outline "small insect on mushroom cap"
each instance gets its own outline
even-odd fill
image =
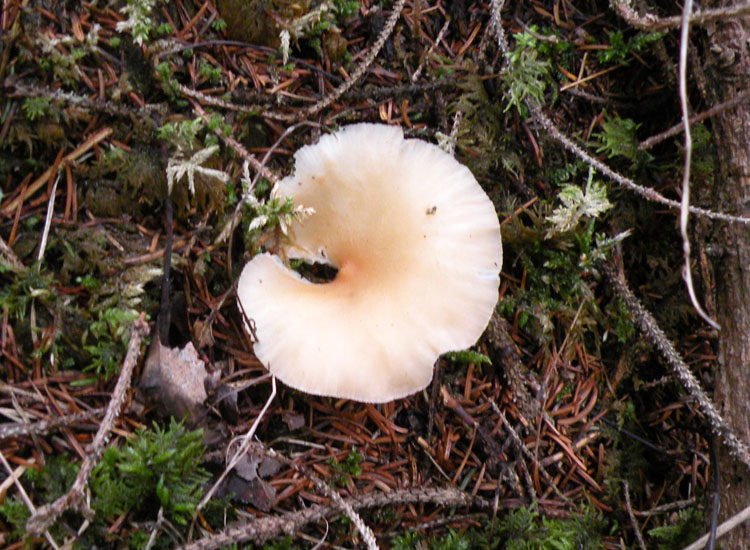
[[[289,242],[282,245],[284,256],[331,265],[339,270],[331,282],[315,285],[287,267],[278,256],[265,253],[256,256],[245,266],[238,284],[238,300],[257,337],[253,350],[261,362],[285,384],[308,393],[371,402],[384,402],[407,396],[426,387],[432,377],[434,363],[440,354],[473,346],[485,328],[497,302],[502,255],[500,228],[494,206],[468,169],[438,147],[421,140],[404,138],[401,128],[376,124],[355,124],[321,138],[317,144],[305,146],[295,154],[295,172],[281,181],[273,193],[281,197],[291,196],[296,204],[315,209],[303,222],[292,222]]]

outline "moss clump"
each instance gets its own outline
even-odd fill
[[[134,440],[121,447],[113,446],[106,450],[101,462],[93,472],[91,486],[94,497],[92,507],[103,518],[113,517],[129,511],[155,519],[157,510],[163,509],[165,517],[181,525],[186,525],[194,512],[202,495],[203,485],[209,478],[208,473],[199,465],[204,453],[203,436],[202,430],[187,431],[183,425],[173,420],[167,429],[154,424],[153,428],[139,430]]]
[[[393,538],[391,550],[412,550],[416,548],[427,550],[468,550],[481,548],[488,550],[597,550],[601,547],[601,535],[607,524],[598,513],[587,509],[581,514],[565,519],[550,519],[541,517],[537,510],[533,507],[514,509],[495,523],[494,528],[490,522],[486,522],[482,528],[458,531],[450,530],[443,536],[424,537],[415,533],[409,533]]]
[[[648,530],[648,533],[652,538],[658,541],[658,550],[680,550],[696,540],[703,532],[703,514],[694,508],[679,511],[675,520],[671,521],[670,524]]]

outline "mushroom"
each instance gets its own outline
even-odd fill
[[[338,270],[332,282],[313,284],[288,268],[277,255],[259,253],[243,269],[237,291],[246,326],[258,337],[253,349],[259,360],[285,384],[308,393],[371,402],[385,402],[417,392],[429,384],[436,359],[444,352],[464,349],[474,344],[486,327],[497,301],[502,252],[499,222],[493,205],[469,170],[435,145],[416,139],[404,139],[401,128],[378,124],[354,124],[296,151],[294,173],[280,181],[274,192],[279,197],[291,196],[295,202],[315,210],[304,222],[293,222],[281,251],[283,256],[331,265]]]

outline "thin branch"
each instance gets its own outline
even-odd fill
[[[191,534],[199,513],[212,497],[223,481],[245,455],[249,449],[258,426],[268,409],[276,395],[277,391],[276,384],[276,378],[272,376],[272,386],[270,394],[266,402],[247,433],[243,436],[234,438],[229,445],[227,451],[231,448],[232,444],[239,441],[240,445],[236,452],[231,457],[227,457],[227,465],[224,470],[216,481],[206,493],[196,508],[190,530]]]
[[[424,56],[422,61],[411,77],[411,82],[416,82],[429,59],[447,31],[450,24],[450,19],[447,19],[438,34],[437,37]]]
[[[688,232],[688,227],[690,196],[690,179],[692,155],[692,141],[689,117],[689,108],[687,96],[687,63],[689,32],[689,18],[693,3],[692,0],[686,0],[683,7],[682,25],[680,40],[680,50],[678,71],[679,77],[679,95],[682,114],[685,141],[684,148],[685,148],[680,213],[680,232],[682,237],[684,258],[683,275],[690,300],[696,312],[710,325],[718,331],[720,327],[714,320],[709,317],[700,304],[696,295],[693,282],[690,258],[691,247]]]
[[[33,535],[38,535],[45,531],[63,512],[72,506],[78,506],[82,500],[91,472],[98,462],[103,452],[115,420],[118,415],[134,370],[141,352],[141,343],[144,337],[148,332],[148,325],[145,321],[145,313],[141,315],[133,324],[128,350],[115,388],[103,419],[91,445],[89,453],[83,460],[78,474],[70,490],[55,501],[40,508],[31,516],[27,523],[27,531]]]
[[[675,209],[682,209],[682,203],[668,199],[656,191],[639,185],[632,180],[618,173],[605,164],[588,153],[564,134],[544,113],[540,106],[531,101],[526,101],[535,121],[545,129],[550,135],[554,139],[569,151],[588,164],[623,187],[627,188],[648,200],[663,204]],[[500,19],[500,11],[503,5],[503,0],[491,0],[491,6],[492,10],[490,27],[495,30],[496,40],[501,51],[504,55],[509,51],[507,42]],[[689,206],[689,212],[712,219],[746,224],[750,224],[750,218],[734,216],[697,207]]]
[[[339,509],[341,509],[352,522],[361,535],[366,544],[368,550],[379,550],[375,536],[372,530],[355,510],[351,503],[343,498],[331,487],[327,484],[322,484],[325,488],[325,493],[329,496]]]
[[[648,510],[642,511],[634,510],[634,515],[648,518],[654,515],[659,514],[671,513],[676,510],[682,510],[691,506],[695,505],[696,501],[695,497],[688,499],[677,501],[654,507]]]
[[[615,293],[625,306],[639,328],[648,338],[655,347],[661,352],[662,356],[680,380],[682,384],[691,396],[695,398],[701,410],[706,417],[712,429],[726,444],[731,455],[750,468],[750,450],[745,443],[740,440],[720,414],[717,408],[701,387],[698,381],[651,314],[646,310],[628,287],[625,281],[619,277],[611,266],[605,263],[599,263],[600,268]]]
[[[628,0],[613,0],[613,4],[620,16],[634,27],[643,30],[658,31],[682,27],[684,16],[673,16],[661,18],[653,14],[648,13],[644,15],[638,14],[633,8]],[[731,6],[704,10],[696,12],[689,17],[689,24],[701,26],[722,19],[731,19],[743,15],[750,14],[750,3],[746,2]]]
[[[57,188],[60,178],[60,174],[58,170],[51,190],[47,209],[45,221],[38,253],[37,261],[41,261],[45,253],[48,236],[54,214],[54,207]]]
[[[490,24],[489,26],[490,30],[494,30],[499,49],[503,54],[507,54],[510,50],[502,25],[501,12],[505,4],[505,0],[491,0],[490,7],[491,11],[490,18]],[[504,69],[505,62],[504,61],[503,67]]]
[[[217,534],[208,536],[191,544],[183,546],[179,550],[212,550],[234,543],[254,542],[257,546],[281,534],[294,535],[309,523],[316,522],[340,513],[337,505],[316,505],[296,511],[287,512],[275,517],[263,517],[245,525],[229,528]],[[481,500],[454,488],[443,489],[425,488],[413,488],[383,493],[373,493],[347,499],[347,503],[354,509],[401,505],[415,503],[431,503],[446,506],[455,506],[488,505]]]
[[[746,521],[750,519],[750,505],[720,525],[716,531],[716,537],[718,538],[728,533]],[[703,536],[693,543],[685,547],[683,550],[702,550],[706,545],[709,539],[710,533]]]
[[[35,423],[25,422],[19,422],[0,424],[0,440],[27,435],[40,435],[48,433],[61,427],[68,426],[75,423],[89,420],[101,414],[105,410],[100,408],[90,411],[76,413]]]
[[[539,472],[558,497],[564,502],[570,504],[570,499],[563,494],[552,477],[546,470],[545,466],[541,464],[531,451],[525,444],[494,400],[488,399],[493,410],[500,418],[504,427],[511,437],[516,447],[535,465]]]
[[[375,536],[372,530],[355,510],[350,503],[344,500],[336,490],[318,476],[311,472],[307,471],[294,461],[270,448],[259,445],[255,448],[263,454],[271,458],[284,463],[306,477],[310,478],[317,487],[336,504],[337,508],[345,514],[350,519],[362,536],[369,550],[379,550]]]
[[[309,108],[303,111],[301,117],[306,118],[312,117],[338,99],[360,80],[377,56],[395,27],[397,21],[402,11],[405,4],[405,0],[397,0],[393,7],[392,12],[377,40],[368,53],[364,60],[355,70],[349,78],[331,93]]]
[[[604,175],[608,177],[620,185],[632,191],[636,194],[648,200],[662,204],[671,208],[679,210],[682,206],[680,202],[665,197],[654,190],[637,184],[632,180],[622,175],[588,153],[559,130],[554,124],[543,112],[539,106],[531,104],[529,106],[534,118],[549,134],[553,138],[569,151]],[[735,223],[750,224],[750,218],[730,215],[693,206],[689,206],[689,212],[696,215],[712,219]]]
[[[632,509],[630,498],[629,489],[629,484],[627,480],[623,480],[623,490],[627,512],[632,526],[634,531],[636,535],[636,539],[641,550],[646,550],[646,546],[640,529],[638,525]]]
[[[740,104],[750,101],[750,90],[745,90],[734,97],[694,116],[689,119],[689,124],[695,124],[707,119],[715,116]],[[646,150],[669,138],[678,134],[683,131],[684,125],[682,121],[665,131],[646,139],[639,144],[638,150]]]
[[[275,185],[280,179],[272,172],[263,166],[254,156],[250,154],[244,146],[231,136],[226,136],[218,127],[213,130],[225,144],[230,147],[241,157],[251,165],[255,171],[259,172],[263,176]],[[199,103],[193,103],[192,105],[194,112],[208,123],[211,119]]]

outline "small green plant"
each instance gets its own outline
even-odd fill
[[[245,207],[245,220],[247,224],[247,235],[253,240],[263,230],[270,230],[278,227],[283,235],[287,235],[290,225],[294,220],[301,221],[313,214],[315,209],[306,208],[302,205],[295,205],[291,197],[282,198],[275,195],[267,180],[261,178],[250,192],[252,181],[249,175],[249,168],[247,162],[243,166],[243,174],[241,181],[243,192],[242,200]],[[267,193],[271,195],[268,199],[259,198]]]
[[[54,299],[53,286],[55,282],[52,274],[40,269],[36,265],[11,275],[12,279],[10,283],[0,284],[0,310],[7,310],[11,317],[18,319],[25,317],[31,302],[35,299],[49,305]]]
[[[662,33],[647,33],[639,32],[630,39],[626,39],[622,31],[618,30],[608,33],[609,43],[606,49],[598,52],[598,59],[600,63],[611,63],[618,64],[625,63],[630,55],[634,52],[639,53],[648,45],[661,39],[665,35]]]
[[[610,158],[618,156],[623,156],[634,162],[640,159],[645,153],[638,149],[638,143],[636,132],[640,125],[635,123],[632,119],[622,119],[618,117],[612,117],[606,116],[604,121],[601,126],[602,131],[595,134],[595,137],[598,141],[600,145],[597,149],[597,153],[604,153]]]
[[[186,177],[188,182],[189,189],[191,194],[195,195],[196,191],[196,174],[207,179],[214,179],[225,184],[230,180],[229,176],[223,171],[203,166],[213,155],[219,149],[218,145],[212,145],[196,152],[189,159],[175,158],[170,158],[168,162],[167,171],[168,192],[171,193],[175,182],[179,181]]]
[[[129,328],[138,316],[138,312],[134,310],[126,310],[114,307],[99,312],[97,321],[92,322],[84,336],[84,344],[83,348],[90,356],[90,363],[83,371],[92,371],[106,379],[116,374],[119,369],[126,352],[129,339]],[[87,342],[93,337],[94,342]]]
[[[447,534],[440,536],[422,536],[415,533],[407,533],[393,538],[391,542],[391,550],[471,550],[475,549],[494,550],[599,550],[601,546],[601,533],[606,525],[600,515],[587,509],[583,513],[564,520],[541,518],[538,512],[532,507],[513,510],[497,521],[493,529],[490,523],[486,523],[480,528],[471,528],[460,531],[448,530]]]
[[[506,112],[514,107],[523,116],[528,116],[528,109],[525,104],[526,100],[531,100],[540,105],[544,104],[544,94],[547,86],[551,81],[549,60],[540,58],[539,51],[532,47],[524,34],[516,34],[516,45],[514,50],[506,54],[508,63],[502,77],[505,87]]]
[[[481,353],[471,350],[461,350],[463,351],[449,352],[444,354],[444,357],[450,361],[461,364],[473,363],[477,365],[488,364],[489,366],[492,362],[489,357]]]
[[[361,463],[363,459],[363,455],[356,450],[356,448],[352,448],[347,456],[340,462],[335,461],[333,458],[328,459],[328,464],[334,469],[334,483],[339,486],[345,486],[347,483],[347,476],[358,477],[362,472]]]
[[[142,429],[137,432],[135,439],[120,447],[112,446],[106,450],[101,461],[92,474],[91,484],[94,510],[104,518],[110,518],[129,511],[139,514],[148,514],[155,519],[157,509],[162,508],[166,518],[185,526],[194,513],[202,495],[204,483],[209,479],[209,474],[199,465],[205,451],[202,430],[187,431],[182,424],[172,420],[168,428],[162,428],[155,424],[150,430]]]
[[[27,97],[23,103],[22,108],[27,118],[32,121],[36,119],[44,116],[48,113],[50,104],[50,98],[46,97]]]
[[[155,33],[159,36],[166,36],[174,32],[174,27],[169,23],[164,23],[156,26]]]
[[[607,317],[610,321],[611,330],[617,338],[618,342],[622,343],[626,342],[635,335],[636,329],[631,315],[622,301],[618,300],[607,305],[605,309]],[[606,339],[608,333],[604,333],[603,339]]]
[[[548,237],[558,233],[562,233],[576,227],[582,219],[596,218],[613,206],[607,199],[606,187],[601,183],[593,179],[594,171],[590,168],[585,190],[575,185],[565,184],[557,196],[564,205],[555,209],[547,219],[553,226],[548,232]]]
[[[533,99],[539,105],[544,104],[544,95],[549,75],[549,65],[547,61],[540,60],[536,51],[524,49],[508,53],[509,65],[502,77],[505,85],[506,112],[512,108],[516,109],[519,113],[525,116],[529,113],[524,103],[529,99]]]
[[[166,141],[173,145],[178,149],[188,151],[195,149],[197,142],[199,142],[198,134],[205,126],[203,119],[199,118],[177,122],[172,122],[166,123],[157,129],[157,137],[162,140]]]
[[[161,62],[156,67],[156,73],[158,80],[162,83],[162,87],[165,93],[170,100],[175,102],[176,105],[181,106],[185,102],[181,98],[179,88],[179,84],[173,75],[172,69],[169,63],[165,62]]]
[[[217,84],[221,76],[222,71],[221,67],[215,67],[205,62],[201,62],[198,69],[201,76],[209,80],[210,84]]]
[[[65,454],[48,458],[46,464],[40,469],[29,468],[23,478],[24,485],[33,495],[33,500],[38,504],[50,503],[67,492],[70,488],[79,470],[79,466],[71,461]],[[20,498],[15,495],[4,500],[0,507],[0,513],[11,527],[10,540],[23,540],[26,535],[26,523],[30,516],[29,510]]]
[[[69,85],[73,84],[81,78],[82,74],[79,62],[84,56],[97,50],[99,39],[100,25],[93,25],[81,44],[74,36],[66,35],[59,37],[53,37],[43,33],[35,33],[35,43],[42,49],[42,55],[36,56],[35,60],[41,68],[52,73],[52,77]]]
[[[698,538],[703,533],[703,516],[696,508],[689,508],[678,513],[677,520],[667,525],[650,529],[648,533],[652,538],[658,541],[658,550],[678,550],[687,546]]]
[[[424,538],[415,532],[408,532],[404,534],[394,537],[391,542],[391,550],[413,550],[416,548],[420,548],[424,546]]]
[[[355,16],[360,8],[360,4],[359,0],[333,0],[333,12],[339,20],[344,20]]]
[[[226,30],[227,26],[227,25],[226,21],[222,18],[216,18],[211,24],[211,28],[216,31],[219,32]]]
[[[516,41],[516,48],[532,49],[538,51],[540,55],[548,57],[555,57],[557,62],[565,59],[556,59],[573,50],[574,46],[571,42],[560,37],[557,31],[544,27],[540,29],[537,25],[531,25],[526,32],[515,33],[514,37]]]
[[[151,13],[155,4],[155,0],[127,0],[126,5],[119,11],[128,17],[126,20],[117,23],[116,28],[118,32],[130,31],[136,44],[141,45],[148,39],[153,23],[151,17]]]
[[[599,550],[601,546],[601,533],[605,525],[603,520],[599,514],[588,509],[581,515],[575,515],[568,519],[550,519],[543,516],[540,521],[539,513],[533,507],[515,509],[499,521],[496,531],[500,539],[504,541],[504,550]]]
[[[292,38],[295,43],[304,40],[313,49],[321,55],[325,46],[332,58],[346,57],[346,41],[339,40],[341,31],[338,25],[355,15],[360,7],[360,2],[356,0],[336,0],[332,2],[324,2],[303,14],[297,17],[282,22],[279,37],[281,43],[279,49],[282,56],[282,63],[286,65],[290,51]],[[340,48],[330,46],[335,43],[339,43]]]
[[[116,516],[129,512],[155,521],[159,507],[170,521],[185,526],[194,513],[209,475],[199,464],[205,451],[201,430],[187,431],[182,424],[172,420],[168,428],[161,428],[155,424],[152,429],[139,429],[134,439],[121,447],[111,446],[106,450],[101,461],[93,471],[90,484],[94,514],[93,523],[99,527]],[[79,470],[79,465],[73,462],[65,455],[49,457],[44,468],[27,470],[22,481],[37,504],[51,503],[69,490]],[[30,514],[21,500],[14,496],[5,499],[0,506],[0,515],[12,527],[11,540],[23,540],[26,533],[25,526]],[[53,536],[58,529],[62,532],[62,527],[54,526]],[[95,528],[93,536],[99,531]]]
[[[286,537],[278,539],[272,542],[268,543],[263,546],[263,550],[293,550],[297,548],[292,537],[286,535]]]
[[[593,290],[584,274],[596,268],[596,262],[604,259],[614,246],[628,236],[628,231],[611,238],[595,232],[595,218],[590,218],[586,225],[575,230],[557,234],[534,237],[535,232],[541,232],[541,221],[533,214],[534,226],[522,226],[528,237],[523,240],[523,248],[519,250],[519,259],[525,271],[526,287],[515,295],[506,298],[499,304],[503,313],[517,312],[519,316],[519,325],[529,330],[543,342],[548,342],[557,321],[568,330],[571,341],[580,341],[589,331],[598,338],[602,314],[593,298]]]
[[[15,540],[22,540],[26,532],[25,526],[31,514],[27,507],[19,497],[15,496],[5,498],[0,507],[0,515],[10,527],[9,536],[6,542],[11,542]]]
[[[277,197],[272,197],[266,201],[257,201],[253,204],[250,204],[250,208],[254,209],[255,215],[248,228],[248,233],[262,228],[269,229],[279,226],[284,234],[288,233],[288,229],[294,219],[298,219],[306,217],[312,213],[312,209],[306,209],[300,205],[295,206],[292,197],[287,197],[283,199]]]

